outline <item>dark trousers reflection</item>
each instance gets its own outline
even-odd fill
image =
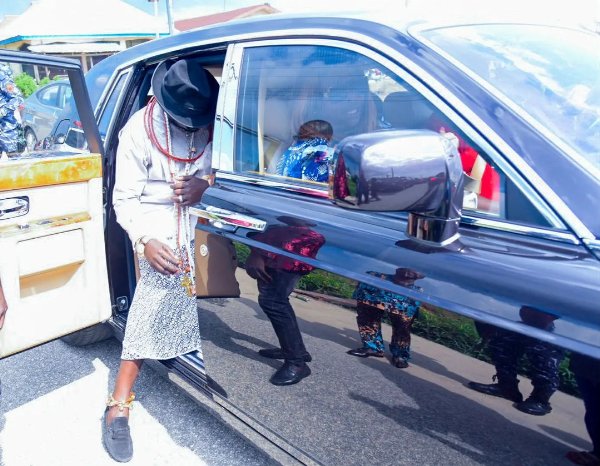
[[[575,464],[591,466],[600,466],[600,360],[575,352],[571,354],[570,367],[574,374],[585,408],[585,414],[584,419],[587,431],[592,441],[593,447],[592,451],[569,451],[566,456],[570,460]]]
[[[507,381],[511,383],[516,383],[518,361],[522,355],[527,355],[531,368],[530,375],[535,394],[544,399],[548,399],[558,389],[559,383],[558,367],[564,356],[564,350],[543,341],[502,329],[497,329],[495,337],[490,340],[489,347],[496,369],[498,380]]]
[[[257,281],[259,295],[258,300],[260,306],[269,319],[278,338],[284,359],[294,364],[300,365],[310,356],[305,347],[294,310],[290,303],[289,297],[302,275],[296,273],[266,268],[267,272],[271,278],[270,282],[259,279]]]
[[[470,381],[467,387],[486,394],[502,397],[515,402],[515,407],[521,411],[534,415],[544,415],[551,412],[550,398],[559,387],[559,366],[565,355],[564,350],[549,343],[505,329],[497,328],[488,324],[476,323],[479,333],[487,336],[490,355],[496,371],[493,381],[497,379],[497,383],[487,384]],[[524,355],[527,359],[530,365],[529,372],[533,390],[525,402],[518,386],[519,381],[517,377],[519,362]]]

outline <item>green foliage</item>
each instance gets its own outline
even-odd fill
[[[47,77],[42,78],[37,84],[35,78],[28,74],[24,72],[18,75],[14,78],[15,84],[20,90],[22,93],[24,98],[28,97],[40,87],[44,86],[52,81],[64,78],[64,76],[58,75],[51,79]]]
[[[247,246],[243,244],[238,242],[234,242],[234,246],[236,251],[238,263],[238,266],[242,267],[244,266],[247,259],[250,254],[250,248]]]
[[[332,296],[347,298],[351,298],[353,292],[356,286],[356,282],[346,278],[340,277],[322,270],[315,270],[309,274],[302,277],[298,285],[299,289],[321,293]]]
[[[36,83],[34,78],[26,73],[21,73],[14,78],[15,84],[20,90],[24,98],[29,97],[38,87]]]
[[[490,361],[481,344],[480,338],[472,320],[458,316],[437,308],[428,308],[426,309],[422,307],[419,312],[418,318],[413,322],[412,333],[460,352],[488,362]]]

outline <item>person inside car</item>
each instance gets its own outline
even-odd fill
[[[311,120],[302,124],[295,138],[295,142],[283,153],[276,167],[276,174],[283,176],[296,178],[309,181],[324,182],[328,181],[328,164],[332,155],[332,149],[329,145],[333,135],[333,128],[329,122],[322,120]]]
[[[113,202],[117,220],[129,236],[139,257],[140,276],[128,315],[119,370],[113,392],[109,395],[102,423],[103,442],[110,456],[117,461],[126,462],[132,458],[133,448],[128,423],[129,410],[135,397],[132,389],[144,359],[166,360],[201,348],[196,300],[192,236],[196,219],[190,218],[188,206],[198,202],[207,186],[211,170],[211,139],[219,83],[193,58],[159,63],[152,77],[153,97],[145,107],[133,115],[121,131],[116,160],[116,177],[113,196]]]

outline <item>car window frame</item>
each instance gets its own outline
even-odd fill
[[[564,242],[575,243],[579,242],[555,211],[539,194],[533,187],[485,137],[471,124],[432,89],[422,77],[409,70],[416,68],[406,56],[396,53],[396,57],[400,65],[378,51],[377,44],[370,44],[372,48],[342,39],[305,38],[261,39],[230,44],[225,65],[228,71],[224,76],[219,104],[218,125],[220,122],[219,137],[215,137],[213,167],[217,172],[218,177],[297,193],[321,198],[328,197],[327,187],[313,187],[236,171],[233,151],[235,147],[235,131],[231,129],[231,140],[227,140],[227,135],[223,134],[223,127],[229,125],[232,129],[235,125],[238,107],[238,95],[244,50],[256,47],[296,45],[327,46],[345,49],[364,55],[384,67],[411,86],[481,149],[491,160],[508,180],[513,183],[550,226],[538,226],[487,215],[483,212],[467,210],[463,211],[461,224],[531,235]]]
[[[104,148],[108,148],[108,143],[118,119],[118,111],[127,93],[128,88],[132,78],[132,67],[120,69],[111,76],[110,81],[105,87],[105,89],[99,100],[94,112]],[[102,139],[102,123],[106,114],[108,105],[116,89],[121,86],[111,115],[106,126],[106,130]]]

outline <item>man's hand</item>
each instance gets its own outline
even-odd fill
[[[265,268],[265,261],[263,257],[258,252],[252,251],[248,257],[245,263],[245,269],[248,275],[253,278],[268,283],[272,281],[271,277],[267,272]]]
[[[174,195],[172,199],[174,202],[183,206],[188,206],[193,205],[199,202],[204,192],[209,186],[209,182],[205,179],[198,178],[191,175],[182,176],[176,177],[175,182],[170,185],[173,190]]]
[[[0,329],[2,329],[4,322],[7,310],[8,310],[8,305],[1,287],[0,288]]]
[[[155,270],[164,275],[168,275],[177,273],[179,269],[178,264],[179,264],[179,260],[174,254],[169,246],[155,239],[152,239],[145,244],[144,255],[150,264]]]

